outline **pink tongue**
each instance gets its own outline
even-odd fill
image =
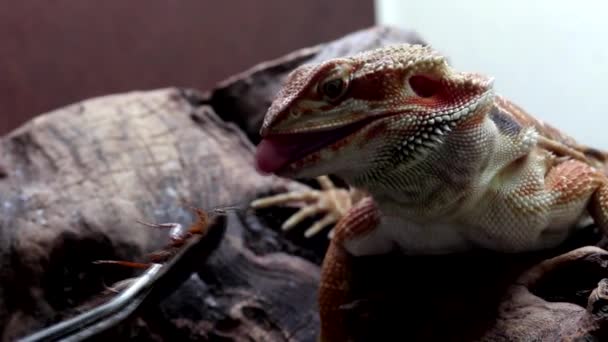
[[[283,144],[277,139],[264,139],[258,144],[255,157],[256,161],[256,168],[263,173],[273,173],[289,163],[292,156],[292,152],[295,150],[294,146],[290,146],[287,144]]]
[[[327,131],[322,131],[310,133],[304,133],[280,135],[275,135],[264,139],[258,144],[255,157],[256,161],[256,168],[263,173],[274,173],[291,163],[307,155],[341,139],[354,132],[368,123],[367,119],[356,123]]]
[[[297,160],[345,136],[349,132],[353,130],[352,125],[337,129],[328,131],[282,135],[277,135],[263,139],[257,146],[256,157],[256,166],[258,170],[264,173],[274,173],[292,162]]]

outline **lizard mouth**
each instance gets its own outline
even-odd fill
[[[263,173],[272,173],[279,174],[291,164],[307,157],[312,157],[321,150],[329,146],[339,146],[340,142],[359,132],[366,126],[382,118],[403,114],[402,112],[393,112],[378,116],[364,118],[337,128],[328,129],[320,131],[282,134],[278,133],[264,137],[257,147],[255,157],[256,166],[257,170]],[[465,105],[443,113],[432,116],[420,122],[418,132],[402,142],[398,147],[405,154],[410,154],[423,148],[421,146],[431,147],[436,143],[441,143],[442,137],[454,128],[458,123],[472,116],[478,108],[490,103],[494,91],[488,90]]]
[[[266,137],[258,144],[255,157],[256,163],[256,168],[263,173],[276,173],[283,169],[290,164],[339,141],[358,131],[363,127],[373,121],[372,119],[366,119],[354,122],[341,127],[329,130],[322,131],[288,134],[277,134]]]

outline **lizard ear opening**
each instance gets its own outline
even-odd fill
[[[440,87],[440,82],[423,75],[415,75],[409,78],[409,84],[414,93],[419,96],[425,98],[431,97],[439,91]]]

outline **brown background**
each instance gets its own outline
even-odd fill
[[[90,97],[138,89],[151,89],[169,86],[181,86],[207,89],[233,73],[239,72],[261,61],[279,56],[292,50],[330,40],[355,30],[374,25],[373,0],[354,1],[344,0],[269,1],[226,0],[216,1],[188,0],[173,1],[149,0],[115,0],[93,1],[67,0],[49,1],[21,0],[4,3],[0,15],[0,134],[5,133],[34,115]]]

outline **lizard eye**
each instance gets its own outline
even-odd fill
[[[439,90],[440,86],[440,82],[432,79],[428,77],[420,75],[415,75],[409,78],[409,84],[411,88],[418,96],[426,98],[430,97],[436,94]]]
[[[331,79],[322,83],[320,88],[321,92],[327,99],[331,100],[335,100],[342,96],[345,90],[345,82],[339,78]]]

